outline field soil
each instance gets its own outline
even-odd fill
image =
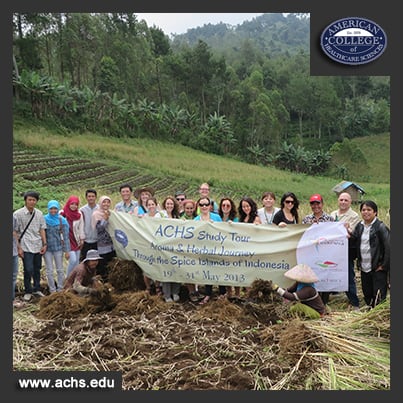
[[[161,296],[146,293],[141,270],[134,262],[116,259],[110,263],[109,281],[102,285],[100,297],[80,297],[70,291],[64,291],[47,295],[14,312],[14,370],[78,370],[121,371],[124,390],[284,390],[328,389],[329,385],[323,383],[323,373],[329,369],[329,357],[342,349],[338,343],[350,344],[355,337],[341,328],[336,340],[324,334],[337,324],[348,319],[356,327],[369,312],[349,312],[344,293],[333,296],[333,307],[339,301],[342,313],[332,312],[332,300],[329,306],[329,314],[317,321],[291,316],[289,310],[290,304],[271,290],[269,281],[257,280],[239,297],[219,298],[214,286],[213,298],[205,305],[189,302],[187,287],[181,285],[180,302],[167,304]],[[389,389],[388,377],[374,385],[369,385],[369,389]],[[381,338],[389,339],[388,328],[381,332]],[[343,360],[346,369],[350,365],[346,355]],[[355,379],[361,376],[356,370]],[[373,331],[379,335],[379,327]],[[198,288],[203,294],[203,286]]]

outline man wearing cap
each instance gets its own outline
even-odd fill
[[[328,214],[323,211],[323,206],[324,202],[322,196],[319,194],[314,194],[310,197],[309,201],[312,213],[304,217],[301,224],[310,224],[322,222],[333,222],[334,218]]]
[[[42,257],[47,250],[46,233],[46,222],[43,213],[35,207],[39,199],[39,193],[35,191],[27,191],[24,195],[24,206],[13,213],[16,220],[16,232],[18,239],[18,256],[22,259],[23,265],[24,286],[25,292],[23,299],[26,301],[30,301],[33,295],[40,297],[44,296],[40,289],[40,282],[42,263]]]
[[[296,301],[302,304],[296,304],[291,307],[290,311],[297,314],[302,314],[309,318],[314,319],[322,317],[327,311],[321,297],[313,284],[319,280],[314,271],[307,264],[298,264],[283,274],[284,276],[295,281],[295,283],[286,289],[280,287],[276,284],[272,283],[272,290],[277,292],[282,297],[290,301]]]
[[[304,217],[301,224],[312,224],[322,222],[333,222],[335,221],[333,217],[323,211],[323,206],[324,202],[322,196],[319,194],[314,194],[310,197],[309,202],[311,207],[312,213]],[[319,292],[324,304],[328,303],[331,292]]]
[[[81,296],[92,295],[99,295],[99,290],[98,292],[97,285],[101,283],[96,279],[96,268],[100,259],[103,259],[99,254],[97,250],[92,249],[87,252],[86,257],[82,262],[75,266],[66,280],[63,289],[66,290],[72,290]]]

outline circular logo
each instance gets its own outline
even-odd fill
[[[126,235],[122,230],[116,229],[115,232],[115,238],[118,242],[122,244],[124,248],[128,245],[128,239]]]
[[[335,21],[326,27],[321,35],[320,41],[322,49],[327,56],[335,61],[343,64],[354,65],[366,64],[380,57],[385,50],[387,45],[387,37],[385,32],[379,25],[372,21],[364,18],[354,17],[349,17]]]

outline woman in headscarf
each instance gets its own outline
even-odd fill
[[[111,197],[104,195],[98,199],[98,208],[93,211],[92,218],[92,226],[97,232],[97,246],[99,254],[103,259],[99,261],[97,268],[97,274],[101,275],[103,280],[107,282],[108,276],[108,264],[116,255],[112,239],[107,230],[109,222],[111,203]]]
[[[65,276],[63,264],[63,253],[65,253],[66,260],[68,259],[70,250],[69,229],[69,224],[66,218],[59,214],[60,208],[59,202],[55,200],[50,200],[47,205],[48,213],[44,216],[46,223],[46,236],[47,248],[44,257],[47,279],[50,293],[62,290],[65,279]],[[56,270],[57,280],[55,283],[54,272],[54,267]]]
[[[79,209],[79,196],[71,195],[67,200],[63,208],[59,213],[66,218],[69,225],[69,239],[70,243],[69,262],[67,269],[67,277],[72,270],[79,262],[81,249],[85,239],[84,224],[84,220],[82,215]]]

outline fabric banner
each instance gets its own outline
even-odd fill
[[[298,263],[309,264],[321,280],[317,285],[317,289],[332,287],[332,291],[347,291],[347,237],[345,227],[340,223],[323,223],[328,225],[291,225],[283,228],[273,225],[259,225],[239,223],[213,222],[144,217],[140,218],[127,213],[111,211],[108,227],[118,258],[135,261],[148,277],[164,282],[170,282],[221,285],[248,286],[256,279],[270,280],[286,288],[293,282],[285,277],[283,273]],[[332,261],[332,266],[327,270],[322,270],[320,264]],[[314,230],[306,231],[313,227],[318,227]]]
[[[347,231],[343,222],[321,222],[323,223],[314,224],[308,227],[302,236],[297,246],[296,254],[298,263],[304,263],[310,266],[319,278],[319,282],[314,285],[318,291],[348,291],[348,246]]]

